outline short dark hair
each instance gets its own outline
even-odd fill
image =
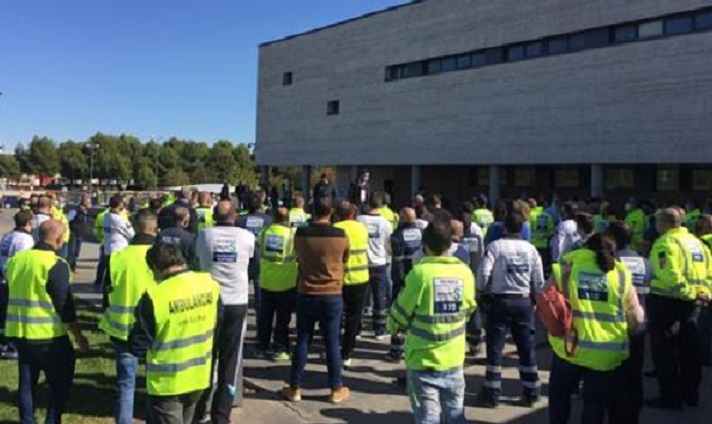
[[[590,234],[594,233],[595,229],[595,220],[594,216],[587,213],[577,213],[574,218],[578,228],[585,234]]]
[[[504,226],[508,234],[518,234],[522,231],[524,224],[524,218],[522,214],[517,212],[514,212],[507,214],[504,220]]]
[[[347,201],[342,201],[338,206],[335,211],[336,218],[341,221],[347,220],[350,217],[355,215],[357,211],[357,207],[354,205]]]
[[[383,205],[383,195],[377,192],[372,194],[369,200],[368,204],[370,209],[374,210],[375,209],[380,209]]]
[[[461,205],[460,208],[461,212],[471,214],[474,212],[474,206],[472,202],[468,201],[464,201]]]
[[[453,232],[452,227],[450,222],[442,219],[436,219],[426,227],[423,233],[423,243],[433,253],[441,254],[447,251],[450,247],[452,243]]]
[[[156,199],[151,199],[149,202],[149,207],[152,211],[156,212],[163,208],[163,201],[158,198],[154,198]]]
[[[115,209],[122,205],[123,203],[123,198],[119,195],[115,195],[110,198],[109,205],[111,209]]]
[[[619,249],[630,245],[632,241],[633,233],[631,226],[623,221],[617,220],[609,223],[607,230],[607,234],[612,237]]]
[[[146,256],[146,260],[150,269],[162,272],[172,267],[179,266],[185,266],[186,262],[180,249],[180,248],[172,244],[159,242],[149,249]]]
[[[261,192],[257,191],[252,193],[249,199],[248,205],[248,209],[249,213],[254,213],[261,209],[262,205],[262,197]]]
[[[325,217],[330,216],[333,210],[333,202],[331,198],[327,196],[325,197],[319,197],[314,199],[313,206],[313,212],[316,217],[321,218]]]
[[[25,226],[32,221],[33,217],[33,213],[28,210],[20,210],[14,217],[14,221],[16,228],[21,228]]]
[[[562,209],[562,215],[567,218],[572,219],[575,217],[579,210],[578,203],[568,201],[563,204]]]

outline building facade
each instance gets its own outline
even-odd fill
[[[260,46],[256,158],[261,165],[338,166],[339,184],[345,186],[362,167],[370,170],[377,188],[390,189],[401,203],[417,190],[442,191],[452,199],[464,199],[485,191],[493,198],[524,193],[532,195],[554,192],[580,196],[706,196],[712,189],[712,1],[694,0],[585,1],[581,0],[496,1],[466,0],[421,0]]]

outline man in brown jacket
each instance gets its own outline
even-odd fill
[[[310,341],[313,336],[315,325],[318,321],[325,343],[329,385],[332,391],[331,399],[332,403],[339,403],[349,398],[349,390],[342,383],[342,362],[339,345],[339,333],[343,310],[342,287],[344,268],[349,256],[349,244],[344,230],[332,226],[330,220],[333,209],[331,197],[315,199],[313,209],[314,218],[308,226],[299,228],[295,236],[295,249],[299,266],[297,312],[297,343],[292,358],[291,372],[289,386],[283,389],[283,396],[291,402],[301,401],[301,385],[303,381]]]

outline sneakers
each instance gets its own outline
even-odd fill
[[[282,388],[282,395],[287,401],[292,402],[300,402],[302,399],[302,393],[300,388],[290,386]]]
[[[343,360],[342,364],[344,369],[347,369],[351,367],[352,365],[352,359],[351,358]]]
[[[481,392],[478,396],[478,399],[482,407],[492,409],[497,409],[499,406],[499,400],[492,395],[485,392]]]
[[[255,350],[254,353],[254,358],[259,360],[263,360],[272,359],[272,355],[270,352],[263,350]]]
[[[273,359],[277,361],[287,361],[291,359],[290,354],[284,351],[280,352],[278,352],[274,354]]]
[[[340,403],[349,399],[350,395],[350,390],[346,387],[341,387],[341,388],[333,390],[330,399],[331,403],[336,404]]]

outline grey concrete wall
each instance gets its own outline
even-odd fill
[[[463,164],[703,163],[712,161],[712,33],[694,34],[412,79],[385,83],[385,68],[389,65],[585,29],[712,5],[711,0],[600,0],[596,1],[574,0],[431,0],[260,48],[259,92],[256,153],[259,163],[272,165],[303,164],[364,165]],[[326,105],[329,100],[341,101],[341,115],[326,116]],[[282,87],[282,73],[294,72],[294,85]]]

